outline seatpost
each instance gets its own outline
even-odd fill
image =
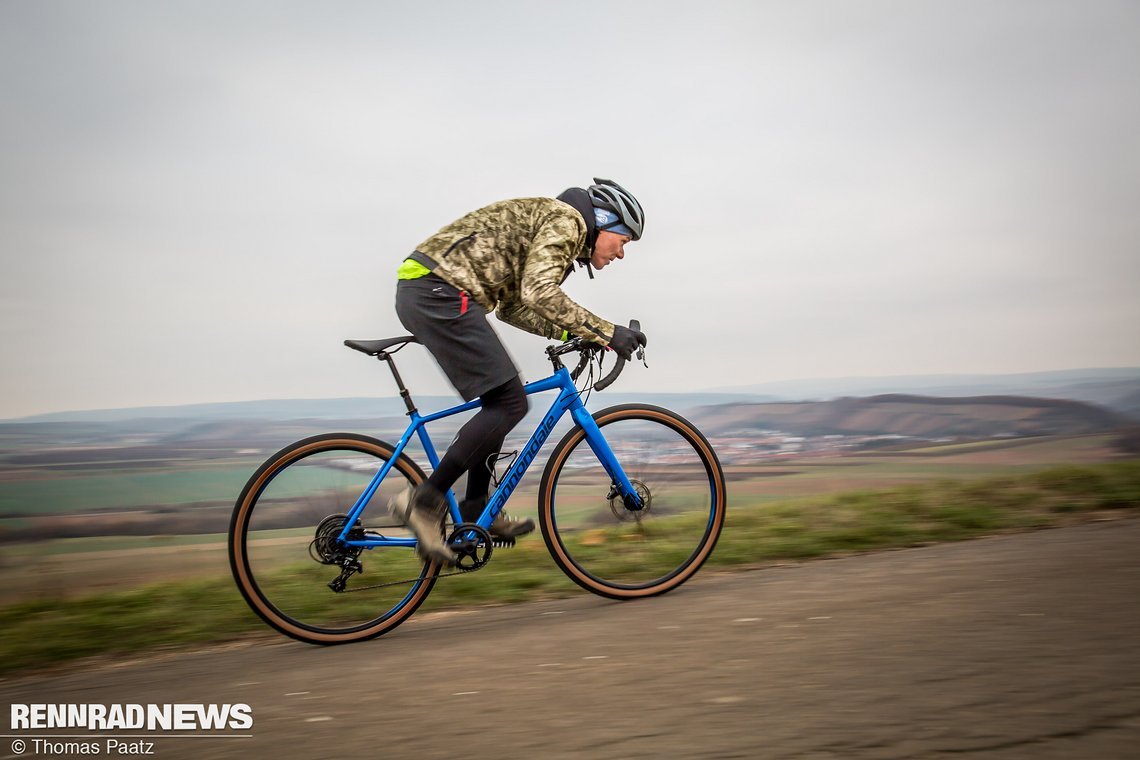
[[[404,401],[409,415],[417,411],[417,410],[411,398],[410,393],[403,383],[402,379],[389,352],[380,352],[377,356],[378,359],[383,360],[387,362],[392,373],[400,394]]]

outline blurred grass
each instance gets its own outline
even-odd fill
[[[1067,525],[1091,519],[1140,515],[1140,460],[1099,465],[1054,467],[1036,472],[967,481],[946,480],[893,488],[763,503],[736,503],[730,490],[728,520],[708,566],[727,568],[964,539],[992,533]],[[237,639],[249,634],[265,635],[269,629],[249,611],[228,576],[200,580],[169,582],[73,599],[43,599],[0,608],[0,672],[8,673],[99,655],[123,656],[166,648]],[[421,610],[521,601],[583,593],[556,568],[540,538],[533,535],[513,549],[495,551],[492,564],[483,572],[440,580]],[[605,552],[622,541],[615,535],[598,543],[597,533],[589,537],[591,547],[580,547],[612,563],[615,570],[628,561],[628,552]]]

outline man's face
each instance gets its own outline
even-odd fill
[[[614,260],[624,258],[624,245],[632,240],[630,236],[603,230],[598,232],[598,236],[590,262],[594,269],[600,270]]]

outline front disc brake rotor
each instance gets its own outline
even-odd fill
[[[639,509],[632,508],[627,505],[625,499],[619,494],[615,494],[609,497],[610,510],[619,521],[635,520],[639,522],[650,513],[652,501],[652,495],[649,489],[642,481],[631,479],[630,481],[639,497],[641,504]]]

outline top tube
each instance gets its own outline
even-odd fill
[[[561,388],[577,394],[578,390],[571,379],[569,370],[564,367],[556,371],[549,377],[524,385],[524,392],[528,395]],[[413,421],[426,424],[436,420],[481,407],[482,403],[481,397],[463,404],[425,415],[415,412],[410,415]]]

